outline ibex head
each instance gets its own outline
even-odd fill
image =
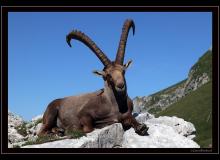
[[[75,39],[81,41],[93,51],[103,64],[105,68],[101,71],[92,71],[97,75],[98,75],[102,76],[105,81],[116,91],[121,93],[122,92],[126,92],[126,88],[125,73],[126,70],[132,62],[131,60],[129,61],[125,64],[123,64],[126,45],[128,34],[131,27],[132,27],[133,31],[133,36],[135,32],[135,26],[133,20],[127,19],[124,23],[118,49],[115,61],[110,61],[108,58],[102,51],[88,36],[83,33],[79,31],[75,30],[68,34],[66,38],[67,42],[71,48],[70,39]]]

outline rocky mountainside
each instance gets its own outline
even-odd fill
[[[8,114],[8,138],[9,148],[11,143],[12,144],[13,144],[24,140],[24,136],[23,135],[18,133],[18,127],[21,127],[24,122],[22,118],[19,116],[14,114],[9,111]]]
[[[156,93],[148,96],[138,97],[137,97],[133,99],[134,107],[134,112],[139,113],[144,112],[148,112],[154,114],[156,114],[160,112],[181,99],[193,91],[197,90],[200,87],[208,82],[212,80],[212,50],[210,49],[200,58],[199,58],[198,62],[194,65],[191,68],[188,75],[188,78],[174,85]]]
[[[180,118],[163,116],[156,118],[152,115],[148,113],[139,114],[136,118],[140,123],[145,123],[149,128],[148,133],[150,134],[147,136],[140,136],[136,134],[133,128],[126,131],[124,131],[120,123],[116,123],[112,125],[105,127],[101,129],[96,129],[92,132],[81,136],[77,138],[73,138],[57,139],[50,142],[46,142],[39,144],[37,140],[39,138],[36,134],[38,131],[42,121],[42,116],[37,116],[39,117],[33,119],[29,122],[25,122],[19,117],[9,112],[8,117],[9,121],[8,128],[8,147],[11,148],[19,147],[26,148],[199,148],[200,146],[195,142],[193,140],[195,137],[196,130],[193,124],[189,122],[187,122]]]
[[[8,147],[11,148],[18,146],[18,147],[24,144],[25,142],[30,141],[34,141],[37,137],[37,135],[36,135],[40,128],[42,124],[41,125],[42,119],[42,115],[38,116],[34,118],[29,122],[24,121],[21,117],[9,111],[8,114]]]
[[[159,113],[155,115],[156,117],[163,116],[175,116],[183,118],[184,120],[192,122],[195,125],[196,129],[196,136],[195,140],[201,147],[205,148],[209,148],[211,147],[213,142],[212,135],[213,126],[212,111],[212,98],[213,100],[212,93],[212,81],[209,82],[203,85],[196,90],[190,93],[181,99],[177,102],[171,105],[164,110]]]

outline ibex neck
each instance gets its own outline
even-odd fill
[[[115,91],[112,87],[113,86],[109,85],[106,81],[105,84],[104,93],[107,98],[113,105],[117,105],[119,108],[120,112],[126,112],[127,110],[127,92],[123,93],[120,93],[120,94]]]

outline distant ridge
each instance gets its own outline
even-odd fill
[[[148,112],[157,116],[176,116],[187,120],[191,122],[195,125],[197,131],[197,135],[196,142],[202,147],[212,147],[212,46],[203,55],[191,68],[188,75],[188,78],[180,82],[158,92],[148,96],[134,98],[134,112],[140,113],[143,112]]]

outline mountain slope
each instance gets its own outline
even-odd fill
[[[196,141],[198,142],[201,147],[210,147],[212,144],[212,50],[210,49],[206,52],[205,52],[191,68],[188,75],[187,79],[151,95],[142,97],[137,97],[133,100],[134,104],[134,112],[140,113],[143,112],[148,112],[156,115],[157,116],[175,116],[183,118],[188,121],[192,122],[195,126],[197,131]]]
[[[212,51],[210,50],[208,50],[203,56],[199,58],[198,62],[191,68],[191,70],[195,70],[194,74],[193,72],[193,77],[195,78],[202,75],[203,73],[207,73],[209,78],[212,79]]]
[[[153,114],[156,114],[162,111],[171,105],[177,102],[191,92],[196,90],[203,85],[212,80],[212,51],[208,50],[203,56],[199,58],[198,62],[195,63],[191,68],[188,75],[187,79],[181,81],[167,88],[157,92],[148,96],[140,97],[136,97],[133,99],[134,107],[134,112],[141,113],[139,112],[144,112],[146,111]]]
[[[197,132],[195,141],[202,147],[209,147],[212,143],[212,82],[209,82],[201,87],[195,91],[192,92],[182,99],[172,105],[163,111],[156,115],[157,116],[176,116],[184,119],[191,122],[195,125]]]
[[[192,66],[189,72],[188,78],[186,83],[185,84],[185,94],[187,94],[194,90],[195,90],[204,84],[211,80],[212,80],[212,51],[210,50],[208,50],[203,56],[199,58],[198,62]]]

